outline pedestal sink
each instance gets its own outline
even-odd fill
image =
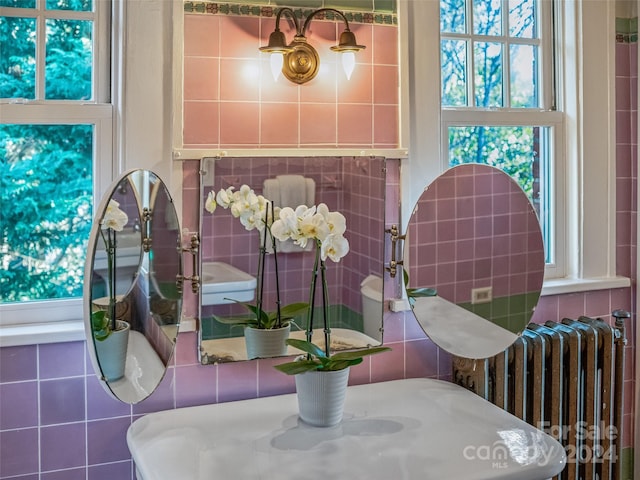
[[[135,421],[128,430],[127,441],[137,468],[138,480],[156,480],[243,479],[314,480],[319,478],[382,480],[418,479],[457,480],[499,479],[538,480],[551,478],[562,470],[566,461],[564,449],[556,440],[457,385],[432,379],[409,379],[348,387],[344,420],[333,428],[310,427],[298,420],[296,398],[293,394],[227,403],[178,409],[150,414]]]

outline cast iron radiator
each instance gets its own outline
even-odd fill
[[[624,319],[629,317],[628,312],[615,310],[615,328],[601,320],[582,317],[577,320],[564,319],[560,322],[549,321],[542,325],[530,323],[519,339],[502,353],[487,359],[475,360],[453,357],[453,380],[516,416],[550,434],[564,445],[568,462],[562,473],[554,478],[560,480],[618,480],[620,473],[617,458],[620,451],[622,432],[623,379],[625,334]]]

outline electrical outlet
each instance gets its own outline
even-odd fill
[[[471,304],[477,304],[488,303],[492,301],[492,286],[477,288],[471,290]]]

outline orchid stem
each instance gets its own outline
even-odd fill
[[[315,254],[315,258],[312,277],[310,290],[309,303],[309,309],[307,313],[307,325],[306,338],[307,342],[311,342],[312,338],[313,328],[313,322],[315,303],[316,279],[317,279],[318,269],[320,258],[320,250],[318,245],[316,243]],[[307,356],[310,358],[310,355]]]
[[[116,260],[115,256],[116,248],[115,241],[116,243],[116,233],[111,229],[107,229],[107,236],[105,239],[103,229],[101,232],[106,245],[108,277],[108,289],[109,301],[108,305],[109,323],[111,331],[115,331],[116,327],[116,313],[115,315],[116,307],[116,281],[115,277],[116,265]]]
[[[325,353],[328,358],[330,355],[330,339],[331,333],[329,319],[328,304],[329,306],[328,290],[326,278],[326,267],[325,262],[321,260],[320,264],[321,272],[322,291],[323,313],[324,332],[325,342]]]
[[[267,232],[265,229],[265,233],[262,240],[262,244],[260,248],[259,262],[258,267],[258,279],[259,277],[258,294],[256,316],[257,324],[259,329],[261,326],[261,317],[263,298],[264,282],[265,266],[266,244]]]
[[[269,205],[271,208],[271,212],[272,224],[275,219],[274,207],[273,202],[267,203],[267,225],[265,231],[265,238],[268,231],[270,238],[271,236],[274,260],[274,264],[276,287],[276,297],[277,319],[276,324],[277,328],[282,328],[281,310],[280,287],[279,282],[279,278],[277,257],[276,240],[271,233],[268,222],[269,210]]]

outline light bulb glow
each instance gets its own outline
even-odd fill
[[[280,75],[283,65],[284,58],[282,52],[277,52],[270,55],[270,66],[272,75],[275,81],[277,81]]]
[[[342,52],[342,64],[344,72],[348,80],[350,80],[352,74],[355,66],[355,53],[352,51]]]

